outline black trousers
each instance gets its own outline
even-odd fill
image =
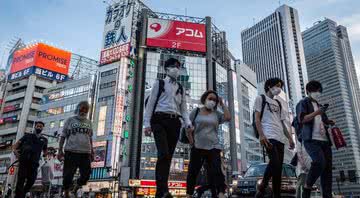
[[[179,118],[171,118],[165,115],[153,114],[151,121],[151,126],[154,136],[155,142],[157,149],[157,153],[156,172],[155,170],[157,188],[156,197],[161,197],[164,193],[168,192],[168,180],[171,162],[179,137],[181,127],[181,123]]]
[[[63,186],[64,190],[69,190],[72,185],[74,174],[75,174],[77,169],[79,168],[80,176],[77,180],[77,185],[82,186],[86,184],[90,177],[91,171],[91,158],[90,154],[78,153],[70,152],[66,151],[65,154],[64,164],[63,171]]]
[[[266,168],[263,179],[263,183],[265,187],[267,187],[269,182],[270,178],[272,178],[272,186],[273,194],[275,198],[280,198],[281,196],[281,186],[282,174],[282,170],[284,155],[284,144],[278,141],[273,139],[269,139],[269,141],[272,145],[272,149],[267,151],[269,158],[269,162]]]
[[[38,163],[35,163],[31,161],[19,161],[18,177],[17,180],[15,193],[15,197],[18,198],[24,198],[26,193],[30,191],[31,188],[34,184],[36,180],[37,176],[37,172],[39,165]],[[26,180],[26,185],[25,183]]]
[[[216,195],[220,192],[225,192],[225,178],[222,172],[221,168],[221,164],[220,149],[215,149],[209,150],[197,149],[193,147],[191,151],[191,155],[189,165],[189,169],[187,179],[187,194],[193,195],[196,183],[196,179],[203,165],[204,161],[208,162],[207,163],[208,179],[210,189],[216,189]]]

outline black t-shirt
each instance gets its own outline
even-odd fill
[[[48,140],[44,137],[42,136],[38,136],[35,134],[26,133],[20,140],[20,160],[25,161],[30,161],[34,163],[38,163],[40,159],[41,153],[43,151],[47,149]]]

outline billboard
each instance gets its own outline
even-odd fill
[[[10,81],[22,78],[23,77],[35,74],[44,78],[51,79],[49,80],[63,81],[67,80],[68,76],[64,74],[62,74],[45,69],[32,66],[34,67],[29,67],[19,71],[12,73],[9,75],[8,76],[8,80]]]
[[[104,30],[103,39],[103,43],[100,60],[100,65],[108,64],[114,62],[118,60],[122,57],[128,56],[130,52],[130,45],[132,29],[132,25],[134,6],[135,3],[134,0],[122,0],[119,2],[117,2],[109,6],[106,11],[105,23]]]
[[[106,141],[101,141],[99,142],[95,142],[93,143],[94,151],[94,160],[91,164],[92,169],[93,168],[100,167],[104,167],[105,163],[106,149]]]
[[[193,51],[202,52],[206,52],[206,31],[205,24],[201,24],[188,22],[167,20],[154,18],[149,18],[148,21],[147,34],[147,38],[146,42],[147,46],[156,47],[168,48]]]
[[[37,68],[41,68],[50,71],[65,75],[68,74],[71,57],[71,53],[42,43],[39,43],[33,46],[19,50],[15,52],[10,71],[11,74],[17,72],[22,71],[30,67],[36,66]]]

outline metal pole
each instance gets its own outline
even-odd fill
[[[235,116],[234,93],[233,76],[233,72],[230,68],[230,64],[228,70],[228,93],[229,109],[232,117],[232,121],[230,122],[229,139],[230,137],[229,143],[230,141],[230,147],[231,163],[232,173],[236,172],[238,171],[237,158],[236,138],[235,121]]]
[[[205,16],[206,30],[206,46],[207,50],[206,55],[207,75],[207,89],[210,90],[208,89],[214,90],[214,81],[213,76],[214,78],[214,72],[212,54],[212,26],[211,17],[207,16],[206,18]]]

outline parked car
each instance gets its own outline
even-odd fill
[[[261,163],[262,164],[253,165],[249,167],[244,176],[244,177],[239,179],[236,186],[233,186],[231,190],[233,198],[234,197],[238,196],[243,197],[254,197],[256,193],[256,189],[258,184],[262,182],[263,177],[267,164]],[[292,165],[283,163],[282,181],[281,192],[281,197],[292,197],[290,198],[296,197],[296,183],[297,181],[295,169]],[[269,186],[266,190],[266,194],[265,197],[272,197],[271,181],[270,179]]]

